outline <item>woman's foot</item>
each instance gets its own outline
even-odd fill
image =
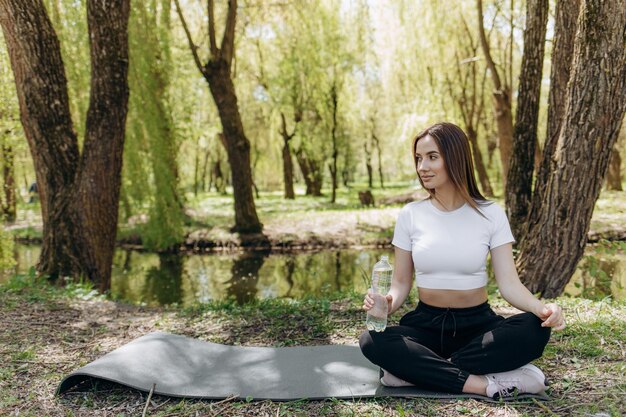
[[[525,393],[536,394],[546,390],[546,380],[545,376],[541,370],[532,364],[528,364],[514,370],[506,372],[494,373],[485,375],[488,382],[486,389],[486,393],[488,397],[496,398],[503,397],[501,398],[512,397],[516,395]]]
[[[388,387],[397,387],[414,386],[414,384],[410,383],[399,378],[385,370],[383,370],[383,375],[380,380],[381,384]]]

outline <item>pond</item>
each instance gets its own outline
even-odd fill
[[[383,254],[388,254],[393,262],[393,253],[392,249],[329,250],[312,253],[282,254],[241,253],[229,254],[158,254],[117,249],[114,258],[111,292],[114,298],[127,302],[149,305],[168,305],[175,304],[185,306],[233,297],[239,304],[262,298],[289,298],[298,299],[307,296],[322,296],[341,291],[354,291],[364,293],[370,284],[367,276],[373,265]],[[610,296],[616,299],[626,299],[626,256],[623,252],[602,250],[590,245],[565,291],[567,295],[597,299]],[[40,250],[38,246],[16,245],[17,273],[24,273],[37,262]],[[489,286],[490,292],[496,288],[492,281]],[[0,276],[0,283],[9,278]]]

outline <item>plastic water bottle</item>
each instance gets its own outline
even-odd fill
[[[380,332],[384,331],[387,325],[388,305],[386,297],[391,285],[393,267],[388,263],[388,256],[381,256],[381,260],[374,265],[372,275],[372,297],[375,302],[374,306],[367,312],[366,325],[368,330]]]

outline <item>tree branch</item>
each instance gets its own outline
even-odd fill
[[[177,12],[186,35],[188,40],[189,46],[193,56],[195,64],[201,73],[204,74],[205,70],[203,66],[199,56],[197,52],[197,47],[194,43],[192,37],[185,19],[179,4],[179,0],[174,0]]]
[[[233,58],[235,30],[237,7],[237,0],[229,0],[227,17],[225,30],[223,36],[221,49],[222,57],[228,63],[229,67]]]
[[[490,53],[490,49],[485,33],[483,22],[483,13],[482,0],[477,0],[478,22],[478,27],[480,40],[481,44],[486,60],[488,67],[490,70],[494,84],[495,90],[500,91],[502,87],[499,75],[492,57]]]

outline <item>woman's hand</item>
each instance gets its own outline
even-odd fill
[[[565,320],[562,311],[561,307],[554,303],[550,303],[545,305],[542,311],[537,316],[542,320],[543,320],[542,327],[552,327],[556,331],[563,330],[566,326]]]
[[[368,311],[374,307],[375,303],[374,297],[378,295],[374,294],[373,290],[370,288],[365,296],[363,306],[362,305],[363,310]],[[392,295],[388,294],[385,297],[387,301],[388,305],[388,311],[387,309],[388,315],[391,311],[392,303],[393,299]]]

